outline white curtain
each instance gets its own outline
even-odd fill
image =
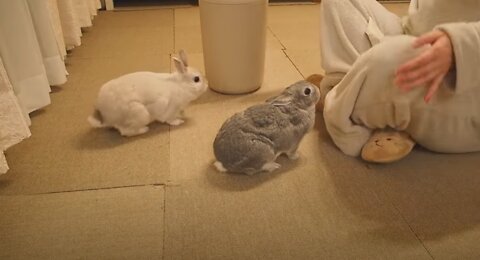
[[[48,1],[42,0],[43,1],[35,0],[27,0],[36,34],[43,58],[43,62],[47,75],[49,85],[63,85],[66,81],[66,73],[65,64],[61,56],[62,56],[58,48],[55,33],[54,24],[50,14]]]
[[[3,113],[0,113],[0,174],[5,173],[8,169],[5,156],[3,152],[8,148],[26,138],[30,136],[30,132],[28,127],[26,118],[28,118],[27,114],[23,112],[13,92],[13,90],[4,67],[3,62],[0,57],[0,111]]]
[[[101,6],[100,0],[0,0],[0,175],[8,170],[4,153],[6,149],[19,142],[30,135],[28,127],[30,123],[29,113],[42,108],[50,104],[50,86],[64,84],[67,80],[67,72],[65,68],[66,50],[81,45],[81,27],[92,26],[92,20]]]
[[[63,28],[63,35],[65,44],[67,49],[69,50],[77,46],[80,46],[81,42],[81,35],[82,37],[81,28],[79,22],[78,23],[77,13],[73,4],[73,0],[58,0],[59,15],[60,15],[62,30]]]
[[[87,1],[83,0],[73,0],[75,8],[78,14],[78,20],[81,27],[88,27],[92,26],[92,24],[90,12],[90,5],[88,0]]]
[[[28,114],[51,103],[49,95],[50,88],[42,56],[28,5],[26,0],[17,0],[13,1],[5,0],[0,0],[0,53],[11,83],[20,103]]]
[[[49,0],[48,3],[48,9],[50,16],[53,28],[55,34],[55,38],[57,43],[57,46],[61,55],[62,60],[65,60],[67,54],[66,49],[66,45],[63,36],[63,30],[62,28],[60,14],[58,6],[57,0]]]

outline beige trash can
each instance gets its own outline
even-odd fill
[[[215,91],[226,94],[240,94],[252,92],[260,88],[263,81],[265,59],[267,14],[268,0],[199,0],[203,50],[204,54],[205,71],[209,86]]]

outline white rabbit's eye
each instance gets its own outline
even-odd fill
[[[197,83],[200,81],[200,77],[196,76],[194,78],[194,82]]]
[[[312,90],[309,88],[305,88],[304,90],[304,94],[308,96],[309,95],[310,95]]]

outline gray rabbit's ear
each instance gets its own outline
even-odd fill
[[[182,61],[179,59],[175,57],[173,57],[173,60],[177,71],[180,73],[184,74],[186,71],[187,70],[185,65],[184,65],[183,61]]]
[[[185,67],[188,67],[188,61],[186,52],[184,50],[180,50],[179,53],[180,60],[182,61]]]
[[[282,106],[286,105],[291,104],[293,100],[293,96],[289,94],[281,94],[281,95],[268,99],[266,102],[271,104],[275,106]]]

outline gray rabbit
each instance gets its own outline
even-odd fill
[[[315,106],[321,96],[316,86],[306,81],[299,81],[288,87],[277,96],[268,99],[265,103],[252,106],[241,112],[237,113],[227,120],[222,126],[214,141],[213,147],[215,156],[217,160],[214,164],[217,169],[222,172],[231,172],[244,173],[250,175],[263,171],[271,172],[280,167],[275,161],[279,155],[285,154],[291,159],[298,159],[297,148],[304,135],[313,127],[315,119]]]

